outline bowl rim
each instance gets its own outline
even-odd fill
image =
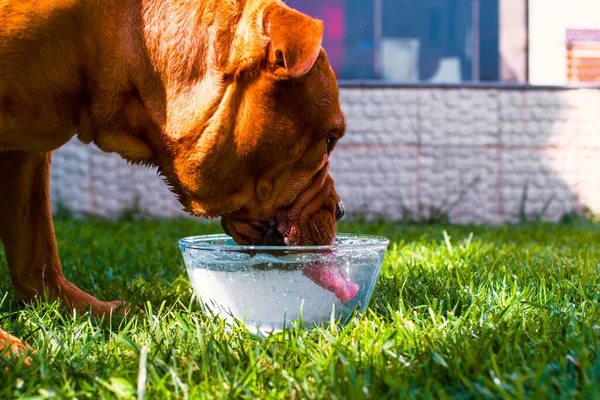
[[[245,251],[289,252],[327,252],[345,250],[360,250],[385,247],[387,249],[390,242],[388,238],[377,235],[346,233],[337,233],[336,238],[343,238],[369,239],[369,242],[361,243],[330,245],[298,246],[281,246],[241,245],[223,245],[204,242],[205,241],[220,239],[233,239],[228,235],[223,233],[215,234],[188,236],[178,240],[180,249],[209,250],[230,251],[234,252]]]

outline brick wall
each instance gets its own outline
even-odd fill
[[[453,223],[497,223],[518,221],[522,208],[531,216],[543,214],[544,219],[554,220],[571,211],[581,211],[585,206],[600,213],[600,89],[511,86],[398,86],[364,85],[355,83],[343,85],[340,95],[349,130],[332,155],[331,173],[348,212],[397,220],[410,213],[416,218],[424,218],[440,212],[447,213]],[[154,171],[128,165],[116,155],[103,153],[91,144],[87,146],[73,140],[54,154],[52,174],[52,197],[55,208],[59,201],[77,214],[88,213],[112,217],[133,206],[137,197],[141,209],[151,214],[166,217],[181,216],[180,206]]]

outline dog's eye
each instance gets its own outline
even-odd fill
[[[329,155],[333,149],[335,142],[335,138],[332,136],[328,136],[327,139],[327,154]]]

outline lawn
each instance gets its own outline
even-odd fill
[[[562,224],[535,223],[496,227],[375,223],[343,223],[339,231],[381,234],[392,239],[375,294],[366,312],[343,329],[331,328],[312,331],[293,329],[266,339],[252,338],[240,327],[228,331],[220,321],[201,314],[192,294],[175,239],[188,235],[221,231],[218,225],[187,220],[122,222],[57,220],[56,231],[66,276],[85,290],[105,300],[125,298],[147,312],[104,324],[86,316],[65,312],[56,304],[35,304],[18,309],[12,294],[4,256],[0,257],[0,302],[0,326],[28,341],[38,352],[28,370],[13,360],[0,361],[0,398],[22,397],[133,398],[145,394],[145,398],[397,398],[401,397],[438,398],[595,398],[600,394],[600,224],[582,221]]]

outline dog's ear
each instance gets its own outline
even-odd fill
[[[269,62],[273,65],[280,67],[277,72],[283,72],[293,78],[297,78],[306,74],[313,66],[320,52],[323,35],[323,23],[284,5],[275,3],[266,9],[264,21],[266,33],[270,40],[269,53]]]

